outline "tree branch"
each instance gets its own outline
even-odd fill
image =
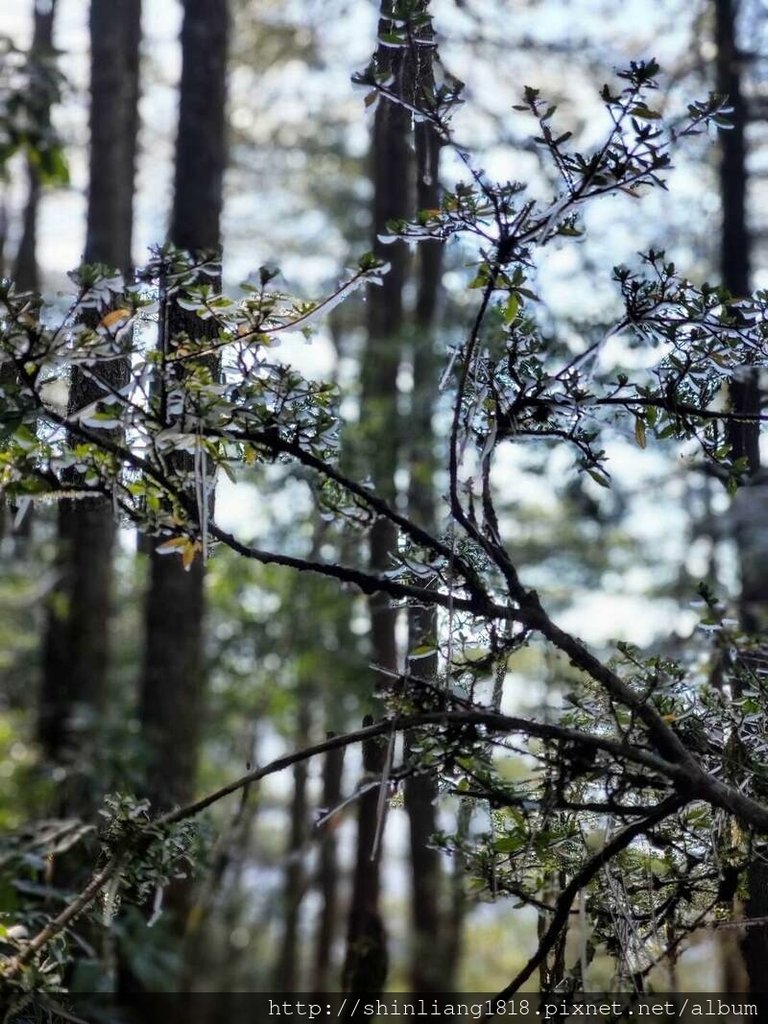
[[[554,915],[534,954],[511,982],[494,997],[493,1002],[506,1000],[515,994],[545,959],[555,944],[560,933],[567,923],[573,902],[580,891],[619,853],[626,848],[639,836],[684,806],[686,800],[675,794],[660,802],[653,812],[627,826],[584,864],[562,891],[555,904]],[[483,1019],[490,1020],[496,1015],[491,1013]]]
[[[4,963],[0,963],[0,978],[11,979],[16,977],[24,966],[54,938],[59,934],[84,910],[92,903],[107,884],[119,870],[122,864],[122,855],[113,855],[101,870],[95,873],[82,891],[61,913],[54,918],[31,939],[27,942],[19,953]]]
[[[624,757],[668,775],[671,779],[684,778],[674,765],[667,764],[650,753],[604,738],[561,727],[493,713],[461,711],[457,712],[437,712],[382,721],[353,732],[331,737],[315,745],[284,755],[189,804],[169,811],[148,823],[143,830],[150,842],[158,842],[158,829],[192,818],[222,799],[267,777],[320,754],[392,732],[423,728],[429,725],[482,725],[497,731],[517,731],[543,738],[557,738],[577,742]],[[115,855],[97,872],[71,904],[32,938],[18,955],[0,965],[0,976],[9,980],[17,976],[25,965],[95,900],[122,864],[122,855]]]

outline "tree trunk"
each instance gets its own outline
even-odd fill
[[[367,307],[367,341],[361,369],[361,458],[379,493],[393,504],[396,496],[395,476],[399,460],[400,444],[397,402],[397,379],[402,356],[403,292],[408,266],[408,252],[402,241],[386,248],[380,240],[389,220],[406,216],[409,212],[411,157],[409,146],[410,115],[401,107],[381,98],[375,113],[371,154],[371,172],[373,184],[372,241],[374,253],[391,264],[380,287],[369,287]],[[345,989],[351,992],[378,992],[384,987],[388,967],[385,931],[380,911],[380,848],[374,851],[378,827],[379,792],[375,789],[364,794],[359,801],[357,856],[349,920],[347,950],[343,979]],[[383,691],[391,686],[390,673],[397,671],[396,623],[397,613],[386,594],[376,593],[369,600],[372,657],[375,665],[384,671],[376,673],[375,686]],[[370,531],[369,565],[373,571],[387,570],[396,549],[396,532],[388,519],[376,519]],[[377,63],[393,75],[402,94],[406,72],[405,52],[378,47]],[[384,761],[379,745],[371,741],[362,748],[366,777],[383,769]],[[383,17],[379,24],[380,34],[390,30],[390,22]]]
[[[37,234],[39,203],[41,189],[39,172],[34,161],[27,158],[26,171],[28,187],[21,237],[16,255],[13,277],[19,289],[39,292],[39,280],[37,260]],[[56,0],[51,0],[47,5],[36,0],[34,7],[33,35],[31,48],[32,56],[50,58],[53,54],[53,29],[56,7]],[[44,121],[49,122],[50,110],[48,104],[39,114]]]
[[[372,218],[373,252],[391,265],[380,286],[369,288],[367,307],[367,339],[361,370],[361,400],[359,449],[358,454],[378,493],[393,504],[396,497],[395,477],[401,453],[397,379],[402,357],[403,333],[403,291],[408,269],[408,251],[401,241],[385,247],[378,237],[386,232],[388,220],[406,217],[411,209],[410,113],[399,105],[380,98],[375,114],[371,155],[373,189]],[[357,862],[349,922],[347,956],[344,971],[344,985],[350,992],[379,992],[387,977],[386,939],[379,906],[379,850],[372,860],[377,822],[378,793],[371,791],[360,799]],[[389,689],[398,666],[396,635],[397,612],[386,595],[377,592],[369,600],[372,658],[375,668],[374,686],[381,691]],[[374,572],[390,569],[397,542],[395,529],[389,521],[381,517],[372,524],[369,540],[369,565]],[[408,97],[414,73],[406,51],[379,46],[375,57],[378,68],[391,74],[397,94]],[[383,763],[377,746],[369,744],[364,749],[365,764]],[[391,23],[383,16],[379,23],[380,35],[390,30]]]
[[[447,990],[450,986],[441,911],[442,879],[440,854],[432,845],[432,838],[438,829],[436,802],[438,793],[436,780],[431,775],[417,775],[407,780],[405,787],[405,805],[410,827],[412,950],[410,960],[410,982],[413,993],[426,994]],[[436,526],[434,483],[435,441],[432,419],[437,388],[437,365],[434,349],[433,330],[442,270],[442,246],[437,243],[424,243],[418,250],[418,292],[414,319],[413,386],[408,435],[409,511],[412,519],[434,533]],[[430,123],[422,122],[415,127],[417,205],[419,209],[433,209],[439,207],[439,140]],[[437,623],[435,610],[415,607],[409,611],[409,649],[436,643]],[[410,663],[411,673],[431,680],[437,679],[437,652]],[[419,80],[418,85],[431,83],[431,68],[419,69],[430,81]]]
[[[722,214],[721,267],[722,284],[737,298],[746,295],[750,288],[750,238],[746,213],[748,183],[746,139],[748,112],[742,89],[742,56],[738,47],[736,22],[738,3],[733,0],[715,0],[715,39],[717,51],[717,92],[727,94],[732,111],[730,131],[720,133],[721,158],[719,171]],[[736,499],[732,512],[741,578],[740,611],[743,628],[750,633],[763,633],[768,627],[768,537],[765,530],[766,488],[760,485],[759,423],[755,422],[737,422],[730,425],[729,436],[733,459],[744,459],[748,479]],[[765,966],[768,961],[768,926],[757,924],[744,930],[741,948],[750,992],[764,992]],[[744,916],[749,919],[768,917],[768,867],[765,862],[765,848],[756,851],[748,871]],[[761,410],[758,371],[745,369],[730,385],[731,410],[735,413],[757,413]],[[726,962],[726,975],[730,984],[740,985],[740,973],[734,964]]]
[[[378,994],[383,991],[388,973],[388,959],[386,934],[380,910],[380,873],[381,833],[379,817],[380,787],[373,787],[361,795],[358,801],[358,828],[354,876],[347,939],[347,949],[342,981],[344,991],[354,994]],[[385,750],[379,738],[363,742],[363,784],[381,776],[385,761]],[[366,716],[363,722],[364,727],[373,724],[373,716]]]
[[[318,886],[322,903],[315,938],[314,969],[312,991],[325,993],[329,988],[332,951],[338,924],[338,876],[336,822],[331,818],[326,824],[320,840]],[[326,753],[323,769],[322,807],[327,814],[340,803],[343,770],[344,748]],[[328,739],[335,733],[329,732]]]
[[[93,730],[106,700],[113,550],[115,531],[111,502],[95,499],[87,503],[64,500],[58,505],[58,548],[57,581],[50,599],[44,647],[44,670],[39,728],[40,741],[48,761],[69,763],[75,769],[68,809],[87,810],[99,796],[85,776],[94,774],[88,758],[92,754]],[[102,262],[127,274],[131,267],[132,212],[138,115],[140,18],[140,0],[93,0],[90,13],[91,51],[90,180],[88,200],[85,262]],[[111,361],[88,377],[76,369],[70,381],[69,414],[98,399],[104,392],[99,380],[118,387],[125,381],[128,369],[121,361]],[[71,764],[77,750],[77,764]]]
[[[150,574],[145,619],[145,648],[140,700],[140,718],[149,753],[146,792],[157,809],[185,802],[193,795],[204,702],[205,680],[203,660],[204,568],[198,557],[187,572],[177,557],[158,555],[154,540],[150,556]],[[223,178],[225,166],[225,115],[228,20],[227,0],[185,0],[181,35],[182,59],[179,117],[176,151],[174,200],[169,239],[176,246],[195,253],[219,249]],[[199,337],[213,326],[172,303],[169,312],[169,337],[160,339],[161,346],[173,346],[173,337],[183,332]]]
[[[460,802],[456,817],[456,836],[459,848],[454,852],[449,880],[449,890],[448,909],[444,926],[444,934],[446,969],[446,977],[453,980],[457,977],[464,950],[464,924],[469,903],[466,887],[467,868],[466,857],[460,845],[469,839],[472,814],[472,804],[466,799]]]
[[[22,233],[16,255],[12,276],[19,290],[39,292],[40,288],[37,260],[37,228],[41,187],[39,171],[34,161],[28,158],[26,163],[27,197],[23,218]],[[33,30],[31,53],[34,58],[42,57],[50,59],[53,55],[53,30],[56,4],[54,0],[46,7],[39,3],[34,3]],[[29,502],[19,517],[20,508],[16,503],[3,500],[0,509],[0,537],[9,531],[22,549],[31,532],[32,518],[32,506]],[[0,209],[0,274],[5,273],[3,255],[6,241],[7,223],[5,201],[3,197]],[[5,365],[0,372],[0,386],[14,378],[14,371]],[[39,114],[44,123],[50,121],[50,106],[47,102]]]
[[[720,153],[719,177],[722,221],[721,225],[720,268],[722,282],[735,297],[744,297],[750,290],[750,257],[751,241],[747,223],[747,197],[746,134],[748,112],[742,89],[742,59],[736,42],[736,15],[738,4],[733,0],[715,0],[715,39],[717,50],[717,92],[727,95],[732,110],[730,130],[719,133]],[[755,423],[731,423],[729,441],[732,446],[733,458],[746,458],[751,476],[759,469],[759,432]],[[731,385],[731,403],[734,411],[759,413],[759,391],[756,371],[746,371],[741,377],[734,379]]]
[[[226,163],[225,112],[229,17],[228,0],[184,0],[184,18],[181,32],[182,64],[178,133],[176,147],[174,197],[169,239],[174,245],[190,251],[217,250],[221,243],[220,223],[223,198],[223,182]]]
[[[286,856],[285,877],[281,916],[283,924],[283,931],[276,973],[276,990],[282,992],[293,992],[297,990],[299,958],[299,917],[305,886],[304,858],[307,835],[308,803],[307,787],[308,779],[308,766],[305,760],[294,765],[294,790],[290,813],[290,834]],[[299,750],[308,745],[311,722],[311,706],[309,695],[300,691],[298,695],[299,706],[295,747]]]
[[[369,287],[367,306],[367,340],[361,372],[362,461],[378,492],[392,503],[396,498],[395,475],[399,462],[401,443],[397,401],[397,381],[403,346],[403,292],[409,264],[407,248],[401,241],[385,246],[378,237],[386,232],[388,220],[406,217],[411,210],[411,187],[410,114],[402,107],[381,98],[375,114],[371,158],[373,186],[372,231],[374,253],[392,265],[381,286]],[[395,637],[396,612],[385,594],[374,594],[369,601],[374,662],[385,670],[395,671],[397,664]],[[389,569],[396,542],[395,531],[387,519],[377,519],[370,532],[370,564],[372,571]],[[413,76],[405,52],[380,47],[377,59],[382,69],[392,72],[402,96],[408,93],[406,78]],[[382,674],[376,682],[384,690],[391,684],[391,679]],[[382,33],[389,29],[390,23],[382,18],[379,28]]]

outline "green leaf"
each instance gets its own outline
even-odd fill
[[[419,660],[433,655],[437,652],[435,646],[431,644],[424,644],[416,647],[410,651],[408,656],[410,660]]]
[[[30,450],[38,445],[38,437],[30,427],[25,424],[21,424],[13,433],[13,438],[20,447],[25,450]]]
[[[505,304],[502,310],[502,318],[505,325],[509,326],[516,320],[520,307],[520,297],[514,292],[509,295]]]
[[[644,420],[639,416],[635,418],[635,425],[634,434],[636,442],[641,449],[645,449],[647,441],[646,436],[646,426]]]
[[[46,150],[40,155],[38,169],[42,184],[49,186],[67,186],[70,182],[69,168],[62,148],[57,146]]]
[[[644,104],[640,103],[631,108],[630,113],[633,117],[643,120],[657,120],[662,117],[661,113],[648,107]]]
[[[610,481],[608,477],[600,471],[593,468],[586,468],[586,471],[591,478],[600,486],[606,488],[610,488]]]
[[[494,851],[498,853],[513,853],[519,851],[527,839],[522,836],[507,835],[496,839],[493,844]]]

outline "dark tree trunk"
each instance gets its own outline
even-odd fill
[[[141,25],[141,0],[91,0],[90,20],[92,45],[91,66],[91,132],[89,186],[86,241],[84,259],[86,263],[102,262],[125,273],[130,271],[132,263],[133,200],[138,124],[139,72]]]
[[[378,492],[392,503],[395,498],[395,476],[400,457],[401,433],[397,405],[397,379],[402,357],[404,317],[403,312],[403,290],[409,266],[407,247],[401,242],[385,246],[378,237],[386,232],[388,220],[406,217],[412,209],[411,186],[410,114],[403,107],[381,99],[376,110],[371,157],[373,186],[372,226],[373,252],[392,265],[381,286],[369,288],[367,307],[367,340],[361,372],[362,457],[366,472],[370,473]],[[389,671],[396,670],[395,624],[396,614],[385,594],[375,594],[370,600],[373,659],[376,664]],[[375,570],[389,569],[397,539],[389,520],[379,519],[373,525],[370,536],[370,567]],[[407,95],[412,74],[409,61],[403,51],[380,48],[377,58],[382,69],[392,73],[402,94]],[[377,682],[385,689],[392,682],[383,674]],[[382,19],[379,31],[386,32],[390,23]]]
[[[449,881],[448,908],[444,925],[444,941],[447,978],[454,979],[458,972],[464,949],[464,924],[469,903],[466,888],[467,867],[465,855],[458,849],[453,855]],[[469,839],[472,811],[471,803],[467,800],[460,803],[457,813],[456,830],[457,839],[460,843]]]
[[[417,775],[407,780],[405,787],[405,805],[410,827],[412,950],[410,960],[410,984],[415,993],[427,994],[447,990],[450,986],[441,911],[442,879],[440,854],[431,843],[437,829],[437,782],[431,775]],[[432,423],[437,385],[437,363],[434,350],[433,331],[442,271],[442,245],[427,242],[418,249],[418,289],[414,320],[413,387],[407,441],[410,482],[408,499],[411,518],[430,530],[435,531],[436,517],[434,485],[435,439]],[[415,127],[417,205],[419,209],[433,209],[439,207],[439,140],[431,125],[423,121]],[[409,649],[436,642],[437,622],[434,609],[414,608],[409,612]],[[433,681],[437,676],[437,653],[411,663],[411,672]],[[417,86],[430,84],[431,68],[423,66]]]
[[[336,822],[331,818],[326,824],[320,840],[318,883],[319,893],[322,901],[315,939],[314,968],[312,991],[323,992],[329,990],[332,951],[338,928],[338,876]],[[344,748],[326,753],[323,768],[322,806],[327,813],[340,804],[343,768]],[[328,739],[335,734],[328,732]]]
[[[362,363],[359,456],[378,493],[393,504],[396,497],[395,478],[401,455],[401,433],[397,403],[398,390],[397,379],[402,357],[404,319],[403,292],[409,265],[407,247],[401,242],[385,246],[378,237],[386,232],[388,220],[406,217],[412,208],[411,115],[402,106],[380,98],[375,114],[371,154],[371,173],[373,185],[372,222],[373,252],[391,265],[380,287],[369,287],[367,307],[367,340]],[[379,850],[371,860],[376,835],[378,795],[374,790],[361,797],[355,882],[350,911],[344,985],[351,992],[379,991],[385,983],[387,966],[385,931],[379,907]],[[397,612],[386,595],[377,592],[369,600],[372,659],[376,668],[374,682],[381,691],[389,689],[398,666],[396,635]],[[377,67],[391,75],[395,92],[404,98],[410,96],[413,78],[412,60],[405,50],[379,46],[376,56]],[[378,518],[371,527],[369,541],[369,568],[382,572],[390,567],[397,543],[395,529],[387,519]],[[382,763],[377,746],[369,744],[363,753],[367,764]],[[379,23],[380,35],[390,30],[391,23],[384,17]]]
[[[715,0],[715,39],[717,51],[717,92],[727,94],[731,108],[731,130],[720,133],[720,187],[722,214],[721,271],[723,285],[737,298],[746,295],[750,288],[750,257],[751,242],[747,218],[747,196],[748,182],[746,133],[749,116],[742,86],[743,57],[737,42],[738,0]],[[741,578],[740,608],[743,626],[749,633],[763,633],[768,627],[768,546],[765,541],[766,491],[760,480],[759,424],[755,422],[731,423],[729,435],[733,459],[745,459],[748,480],[734,502],[733,515]],[[745,928],[741,948],[751,992],[763,992],[765,988],[765,971],[768,960],[768,928],[764,923]],[[768,867],[765,861],[766,850],[761,844],[748,870],[744,915],[748,919],[766,919],[768,915]],[[730,389],[731,407],[734,413],[759,413],[761,396],[757,371],[748,370],[732,381]],[[725,963],[731,984],[739,973],[732,964]]]
[[[146,611],[145,655],[140,698],[140,716],[149,751],[146,790],[154,806],[167,807],[190,799],[194,791],[204,701],[205,679],[203,660],[204,570],[199,556],[187,572],[177,557],[159,555],[153,540],[150,556],[150,574]],[[185,0],[181,37],[182,63],[173,209],[169,237],[172,244],[195,253],[219,249],[223,178],[225,166],[225,115],[228,20],[227,0]],[[173,336],[183,331],[198,337],[210,326],[172,303],[169,313],[169,337],[160,339],[161,346],[173,346]]]
[[[157,809],[186,803],[194,793],[204,693],[203,643],[202,638],[204,569],[198,556],[187,573],[174,556],[159,557],[153,552],[150,556],[150,576],[145,609],[146,629],[140,712],[143,736],[148,750],[149,763],[144,789]]]
[[[19,289],[38,292],[40,288],[37,259],[37,233],[39,204],[41,189],[39,173],[34,164],[28,161],[26,170],[27,182],[27,198],[23,216],[22,235],[17,252],[13,276]]]
[[[107,501],[73,502],[64,500],[58,506],[59,553],[57,582],[50,600],[44,648],[44,670],[39,731],[44,753],[53,762],[71,759],[76,747],[85,773],[93,729],[106,699],[113,552],[115,532],[112,505]],[[91,147],[85,262],[101,262],[128,274],[131,268],[132,211],[138,121],[140,0],[93,0],[91,7]],[[70,382],[69,409],[71,414],[104,394],[100,380],[119,387],[126,378],[127,366],[114,360],[87,377],[76,369]],[[71,798],[78,809],[84,809],[101,794],[86,791],[85,779]]]
[[[150,554],[144,618],[144,649],[139,698],[139,717],[147,758],[143,790],[155,811],[188,802],[194,796],[205,705],[206,679],[204,657],[205,568],[199,553],[186,571],[179,556],[158,553],[164,536],[143,538],[140,546]],[[185,0],[181,36],[182,64],[175,160],[174,196],[168,241],[196,256],[219,254],[223,180],[226,158],[225,137],[226,78],[229,21],[227,0]],[[169,933],[181,942],[187,958],[177,982],[187,980],[200,961],[202,950],[197,921],[189,932],[192,888],[188,880],[179,880],[169,887],[166,900]],[[182,333],[197,340],[216,336],[215,325],[184,309],[161,288],[158,347],[162,366]],[[178,452],[168,460],[168,471],[178,475],[179,483],[197,494],[193,456]],[[205,1020],[204,1005],[192,997],[180,1005],[181,1015],[190,1020]],[[172,427],[162,396],[167,384],[162,369],[154,386],[160,415]],[[128,967],[123,981],[126,991],[139,986]],[[212,512],[212,483],[206,476],[204,499]],[[213,375],[217,371],[216,359],[203,361]],[[221,280],[205,278],[216,289]]]
[[[344,991],[354,994],[377,994],[383,992],[388,972],[388,958],[386,932],[380,909],[380,846],[376,848],[377,839],[380,845],[380,787],[373,787],[361,795],[358,801],[358,829],[352,894],[348,927],[346,956],[342,980]],[[385,750],[378,738],[363,743],[363,784],[380,777],[385,763]],[[371,725],[374,719],[367,715],[362,725]]]
[[[0,273],[4,276],[9,276],[7,268],[6,261],[8,234],[8,211],[5,195],[0,196]]]
[[[27,186],[27,197],[24,211],[21,237],[17,251],[12,275],[18,289],[39,292],[40,286],[37,259],[37,229],[41,187],[39,171],[34,161],[27,158],[26,168]],[[34,9],[31,51],[34,58],[50,59],[53,55],[53,32],[56,4],[53,0],[48,7],[35,2]],[[0,536],[10,531],[22,550],[31,533],[32,521],[32,508],[29,504],[20,517],[19,506],[12,502],[0,502]],[[0,273],[5,273],[3,256],[6,242],[7,220],[4,197],[0,202]],[[0,371],[0,386],[14,377],[13,369],[5,366]],[[45,123],[50,120],[50,106],[47,102],[38,114]]]
[[[27,185],[27,197],[23,220],[22,233],[17,252],[13,276],[18,287],[23,290],[39,291],[39,280],[37,260],[37,233],[39,204],[41,189],[40,177],[36,164],[28,158],[26,167]],[[50,4],[43,4],[38,1],[34,5],[33,39],[31,49],[34,57],[50,58],[53,54],[53,29],[56,6],[56,0],[51,0]],[[51,111],[47,106],[39,113],[47,123]]]
[[[289,844],[287,850],[281,918],[283,929],[276,973],[276,991],[292,992],[297,990],[299,958],[299,921],[301,905],[305,888],[305,875],[304,860],[308,818],[308,796],[307,792],[308,772],[307,762],[299,762],[293,767],[294,789],[290,812]],[[300,749],[308,744],[311,724],[311,707],[309,695],[300,693],[296,741],[296,748]]]
[[[720,253],[720,269],[722,282],[735,297],[744,297],[750,287],[750,257],[751,241],[747,223],[747,196],[746,135],[748,114],[742,88],[742,60],[736,40],[737,0],[715,0],[715,39],[717,50],[717,92],[726,95],[732,109],[730,129],[719,134],[720,152],[719,175],[722,219]],[[756,424],[748,423],[732,423],[729,438],[735,458],[746,458],[751,475],[759,466],[759,434]],[[759,392],[756,372],[749,372],[731,383],[731,402],[735,412],[759,412]]]
[[[173,244],[188,251],[217,250],[221,243],[220,226],[226,156],[226,78],[229,20],[228,0],[184,0],[184,18],[181,33],[182,59],[178,134],[176,146],[174,199],[169,237]]]

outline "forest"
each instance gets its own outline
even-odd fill
[[[768,106],[768,15],[755,0],[261,0],[19,0],[0,13],[0,1004],[1,1020],[246,1020],[289,1015],[379,1019],[399,1015],[573,1020],[589,1005],[601,1019],[740,1020],[768,1012],[768,494],[762,387],[768,367],[766,173]]]

